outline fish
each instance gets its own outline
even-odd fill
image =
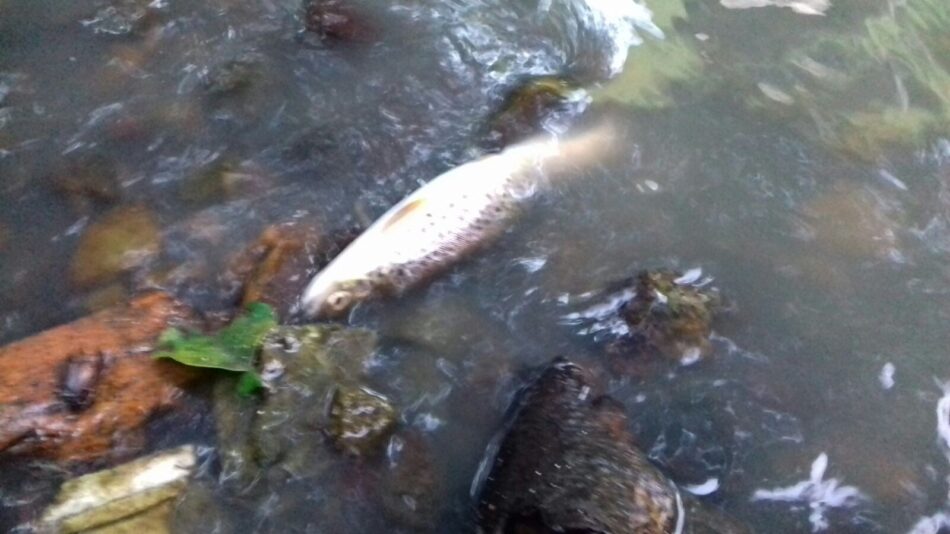
[[[310,319],[338,318],[346,314],[358,303],[375,297],[400,295],[449,268],[503,232],[521,211],[528,200],[557,183],[583,174],[584,170],[617,150],[617,133],[613,124],[607,121],[574,134],[564,136],[546,135],[513,145],[501,151],[464,164],[436,177],[391,208],[310,280],[301,296],[297,312]]]
[[[609,396],[597,395],[590,372],[561,356],[545,366],[539,376],[528,385],[514,402],[509,421],[488,449],[473,482],[471,493],[476,502],[477,520],[480,534],[579,532],[622,534],[746,534],[747,528],[715,510],[708,509],[697,500],[681,493],[677,485],[656,467],[636,445],[623,405]]]

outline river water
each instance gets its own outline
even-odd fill
[[[610,393],[625,405],[643,449],[679,484],[704,486],[702,500],[763,532],[937,532],[947,501],[948,451],[938,435],[936,409],[949,377],[950,245],[950,12],[939,0],[651,1],[644,7],[625,0],[412,0],[351,2],[361,18],[357,37],[340,41],[306,32],[297,0],[0,0],[0,342],[12,341],[87,313],[90,289],[70,282],[70,263],[80,238],[105,210],[120,205],[144,206],[160,224],[167,264],[234,252],[226,244],[252,238],[266,224],[313,219],[332,232],[362,225],[429,179],[486,151],[486,124],[525,75],[561,75],[586,88],[587,96],[545,126],[556,131],[580,120],[608,116],[623,126],[626,153],[547,193],[493,246],[425,288],[402,299],[358,308],[349,321],[378,330],[384,341],[372,373],[406,405],[402,424],[417,428],[444,466],[438,532],[471,528],[470,485],[484,450],[527,371],[561,354],[606,370]],[[729,305],[716,321],[711,353],[693,365],[620,363],[604,354],[611,334],[594,335],[565,317],[608,299],[606,289],[646,268],[701,269]],[[202,180],[224,166],[234,171],[238,185],[205,192]],[[196,307],[211,306],[215,295],[188,285],[174,288]],[[302,513],[297,524],[257,523],[263,531],[305,531],[314,521]],[[353,531],[373,531],[380,518],[353,518]]]

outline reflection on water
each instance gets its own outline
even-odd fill
[[[365,368],[375,387],[403,409],[402,433],[389,452],[425,450],[411,465],[427,465],[439,495],[432,529],[448,532],[471,525],[468,489],[484,450],[527,370],[563,353],[601,371],[613,397],[624,403],[641,446],[673,479],[687,486],[717,482],[703,499],[764,532],[808,532],[826,522],[832,532],[935,532],[949,511],[944,450],[936,444],[934,412],[944,393],[933,382],[947,380],[950,231],[950,12],[943,0],[796,2],[743,2],[700,0],[647,2],[653,15],[634,4],[559,0],[349,2],[367,37],[345,43],[306,31],[298,1],[0,0],[0,285],[0,341],[10,341],[84,314],[139,287],[166,287],[201,309],[216,310],[229,303],[208,281],[237,250],[271,223],[298,221],[338,232],[362,226],[424,181],[480,153],[487,124],[513,88],[527,76],[560,75],[587,86],[592,96],[588,115],[612,115],[630,134],[629,158],[595,168],[546,197],[494,246],[419,293],[357,309],[352,321],[380,331],[382,345]],[[710,356],[689,367],[607,354],[604,340],[563,319],[607,300],[641,269],[703,269],[730,305],[714,322]],[[212,468],[202,479],[236,524],[250,516],[261,529],[305,531],[314,519],[298,511],[328,497],[299,479],[273,493],[242,494],[218,487]],[[145,255],[100,250],[105,270],[73,277],[77,246],[125,212],[161,232],[138,247]],[[388,523],[371,505],[384,459],[349,464],[336,475],[350,498],[334,521],[368,531]],[[4,503],[30,502],[4,488]],[[845,487],[861,493],[860,501],[840,494]]]

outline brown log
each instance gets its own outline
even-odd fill
[[[188,320],[190,312],[166,294],[154,293],[136,299],[131,302],[52,329],[0,348],[0,454],[20,454],[66,462],[94,460],[114,451],[132,453],[142,442],[142,428],[149,418],[176,405],[186,384],[197,376],[195,371],[172,362],[155,360],[150,356],[157,338],[168,327]]]

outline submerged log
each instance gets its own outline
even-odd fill
[[[195,371],[171,362],[152,360],[151,354],[156,338],[170,325],[185,321],[189,316],[188,310],[165,294],[155,293],[138,298],[127,304],[104,311],[0,348],[0,454],[20,454],[66,462],[98,459],[116,449],[125,452],[132,452],[141,442],[140,430],[149,418],[174,406],[183,393],[182,386],[197,376]]]

